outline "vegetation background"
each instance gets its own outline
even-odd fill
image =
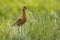
[[[60,0],[0,0],[0,40],[18,40],[20,38],[20,40],[60,40]],[[18,32],[17,28],[19,27],[14,26],[13,28],[11,25],[17,18],[21,16],[22,10],[22,8],[25,4],[27,8],[26,12],[27,18],[27,19],[26,23],[22,26],[23,30],[21,31],[23,31],[21,39],[20,37],[18,37]]]

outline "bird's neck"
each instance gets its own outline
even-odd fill
[[[26,17],[26,14],[24,9],[22,12],[22,16],[25,17]]]

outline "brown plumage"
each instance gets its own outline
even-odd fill
[[[26,6],[23,6],[22,11],[22,16],[20,18],[16,20],[14,24],[12,26],[16,25],[19,26],[23,25],[26,21],[26,16],[25,9],[26,11]]]

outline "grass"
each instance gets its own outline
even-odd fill
[[[25,0],[27,1],[23,0],[0,0],[0,40],[19,40],[19,38],[23,38],[20,40],[60,40],[60,1],[58,0]],[[24,5],[26,5],[27,8],[26,13],[27,19],[26,23],[22,26],[22,32],[23,30],[22,35],[22,37],[18,37],[18,29],[17,31],[18,27],[16,26],[12,27],[11,25],[17,18],[21,16],[22,10],[21,10]],[[20,33],[21,35],[21,32]]]

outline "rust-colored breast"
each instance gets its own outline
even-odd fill
[[[23,25],[26,21],[26,18],[25,17],[21,17],[23,18],[19,18],[16,22],[16,25],[21,26],[19,25]]]
[[[26,21],[26,17],[22,17],[21,19],[22,21],[22,23],[23,25]]]

